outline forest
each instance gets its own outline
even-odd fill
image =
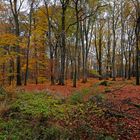
[[[140,140],[140,0],[0,0],[0,140]]]

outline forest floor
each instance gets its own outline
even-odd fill
[[[123,118],[124,117],[123,121],[127,124],[126,129],[129,130],[130,128],[132,134],[130,139],[134,140],[140,140],[140,86],[136,86],[135,84],[135,80],[130,80],[122,81],[124,80],[118,78],[116,81],[107,80],[107,84],[109,85],[104,84],[104,80],[103,80],[103,85],[99,83],[102,83],[102,82],[97,79],[91,79],[93,78],[89,79],[87,83],[83,83],[79,81],[77,84],[77,88],[74,88],[70,85],[72,85],[72,82],[71,81],[67,81],[65,86],[61,86],[57,85],[50,86],[50,84],[43,84],[37,85],[31,84],[23,88],[27,91],[42,90],[47,90],[51,92],[52,94],[63,97],[63,98],[67,98],[76,92],[82,90],[86,89],[90,89],[88,94],[84,95],[84,100],[87,101],[94,95],[92,94],[101,94],[106,96],[106,100],[108,100],[111,105],[109,107],[111,111],[112,109],[112,115],[117,115]],[[127,138],[128,137],[124,138],[127,139]]]
[[[53,85],[53,86],[48,83],[35,85],[36,84],[29,84],[26,86],[16,88],[16,93],[12,91],[11,87],[6,90],[11,92],[13,97],[10,100],[5,98],[3,102],[0,106],[0,139],[4,140],[6,138],[12,139],[19,140],[24,137],[30,140],[31,139],[57,140],[61,139],[63,140],[67,139],[78,140],[140,140],[140,86],[136,86],[134,79],[130,80],[126,80],[118,79],[116,81],[106,80],[99,80],[94,78],[90,78],[87,83],[82,83],[80,80],[77,84],[77,88],[72,88],[72,81],[66,81],[66,86]],[[26,132],[22,131],[24,126],[25,128]],[[1,102],[3,100],[0,98]]]
[[[49,82],[44,84],[37,84],[39,85],[33,84],[28,84],[27,86],[19,87],[23,90],[28,92],[37,91],[48,91],[55,95],[65,97],[63,98],[67,98],[75,92],[80,90],[85,89],[87,88],[91,90],[90,92],[94,91],[93,92],[94,94],[95,90],[94,92],[95,89],[98,93],[102,93],[106,94],[109,99],[115,101],[122,100],[130,98],[131,100],[135,100],[136,102],[139,102],[140,100],[140,86],[136,86],[135,84],[135,80],[124,80],[124,81],[119,78],[115,81],[107,80],[103,80],[101,81],[97,79],[91,78],[89,78],[87,83],[83,83],[80,81],[77,82],[77,86],[76,88],[72,87],[72,81],[67,80],[65,84],[65,86],[61,86],[56,84],[57,85],[50,85],[50,83]],[[99,84],[105,81],[109,85]],[[89,96],[88,99],[90,96],[89,94]],[[92,96],[92,93],[91,94]],[[137,99],[137,101],[136,100]]]

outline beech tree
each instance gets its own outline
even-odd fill
[[[13,16],[14,20],[15,34],[17,37],[20,37],[20,31],[19,18],[20,10],[24,1],[25,0],[20,1],[20,2],[16,0],[10,0],[10,6]],[[18,53],[16,62],[17,68],[16,67],[17,71],[17,85],[21,85],[21,67],[20,52],[20,47],[18,44],[16,47],[16,52]]]
[[[26,65],[25,76],[25,80],[24,85],[27,85],[28,74],[29,68],[29,55],[30,43],[31,39],[30,41],[31,37],[32,25],[32,20],[33,10],[34,0],[31,0],[30,4],[29,2],[30,7],[29,18],[29,23],[28,36],[27,47],[26,54],[27,52],[26,57]]]

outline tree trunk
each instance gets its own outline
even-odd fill
[[[76,25],[76,39],[75,46],[75,50],[74,54],[75,52],[74,58],[75,56],[74,61],[75,59],[74,64],[74,74],[73,83],[73,87],[76,87],[77,85],[76,86],[77,82],[76,84],[77,80],[77,56],[78,46],[78,42],[79,36],[78,38],[79,32],[79,23],[78,10],[78,1],[80,0],[76,0],[75,5],[76,19],[77,24]]]
[[[59,85],[64,85],[65,83],[64,84],[65,80],[65,60],[66,46],[66,40],[65,25],[65,19],[66,17],[65,16],[67,8],[69,1],[70,0],[65,0],[67,1],[61,1],[62,8],[62,12],[61,23],[62,24],[61,27],[61,65],[60,72]]]
[[[26,64],[25,77],[24,85],[27,85],[28,76],[30,75],[28,75],[29,73],[28,74],[29,68],[29,54],[30,46],[31,32],[32,28],[31,30],[32,24],[32,20],[33,6],[33,1],[31,4],[29,16],[29,33],[27,34],[29,34],[28,38],[27,49],[26,60]]]
[[[135,30],[136,36],[136,85],[139,85],[140,84],[139,77],[139,57],[140,53],[139,46],[139,39],[140,25],[140,15],[137,19],[136,28],[136,32]]]

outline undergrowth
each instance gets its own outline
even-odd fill
[[[0,140],[8,140],[6,139],[15,140],[112,140],[116,138],[115,132],[110,132],[101,126],[99,125],[103,120],[105,113],[105,108],[100,106],[99,106],[98,102],[102,103],[105,99],[105,96],[102,94],[98,94],[91,97],[88,101],[84,101],[84,96],[88,95],[91,91],[85,88],[80,91],[75,92],[69,99],[64,102],[63,99],[58,99],[50,95],[45,92],[37,92],[32,93],[28,92],[19,92],[13,99],[9,100],[4,98],[3,102],[6,109],[1,112],[0,121]]]

